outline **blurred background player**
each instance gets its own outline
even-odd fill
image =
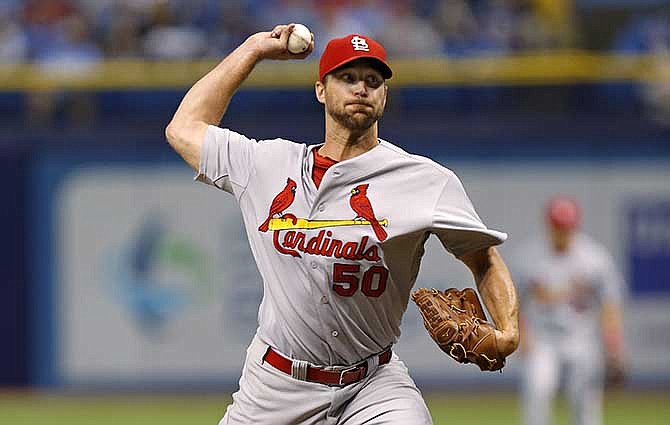
[[[581,213],[578,203],[569,197],[557,196],[547,202],[545,214],[547,234],[523,244],[515,259],[515,279],[519,286],[523,327],[522,336],[522,354],[525,358],[522,376],[522,412],[525,425],[546,425],[550,423],[552,402],[563,379],[572,417],[572,423],[576,425],[597,425],[602,423],[602,400],[606,374],[620,375],[622,371],[622,303],[623,281],[609,253],[597,242],[579,231]]]

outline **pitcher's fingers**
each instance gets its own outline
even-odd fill
[[[283,28],[280,38],[280,42],[281,41],[283,45],[288,46],[288,39],[295,26],[293,23]]]
[[[271,32],[271,37],[274,38],[280,38],[281,35],[285,27],[287,27],[287,25],[276,25]]]

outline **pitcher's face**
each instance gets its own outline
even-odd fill
[[[317,82],[316,87],[317,98],[325,105],[326,111],[333,119],[344,127],[356,132],[362,132],[368,129],[381,118],[385,107],[388,89],[380,72],[366,60],[362,59],[353,62],[337,69],[325,77],[323,82]]]

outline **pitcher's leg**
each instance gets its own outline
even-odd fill
[[[339,418],[338,425],[404,425],[408,424],[417,425],[432,425],[432,419],[420,392],[411,378],[405,365],[394,354],[390,363],[380,367],[376,371],[345,407]]]
[[[278,425],[327,424],[326,416],[332,401],[333,389],[325,385],[301,381],[295,379],[275,369],[270,365],[261,361],[268,346],[255,338],[248,350],[239,390],[233,394],[233,402],[228,407],[224,416],[218,425],[262,425],[267,424]]]

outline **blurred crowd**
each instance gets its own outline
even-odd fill
[[[190,59],[206,57],[222,57],[254,32],[271,29],[276,23],[303,22],[318,36],[317,51],[324,48],[318,41],[355,32],[365,33],[382,41],[391,56],[421,56],[445,54],[459,56],[488,52],[506,52],[512,50],[569,46],[574,41],[572,9],[568,0],[280,0],[3,0],[0,4],[0,62],[68,62],[82,63],[108,58]]]
[[[364,33],[382,41],[391,57],[448,55],[457,57],[481,54],[502,54],[520,50],[580,46],[573,0],[227,0],[1,0],[0,5],[0,63],[36,62],[41,63],[66,63],[76,66],[106,58],[189,59],[222,57],[254,32],[271,29],[276,23],[299,22],[306,24],[317,36],[317,52],[325,47],[320,41],[354,32]],[[670,19],[667,15],[631,19],[612,47],[622,50],[644,51],[670,48]]]
[[[614,41],[614,50],[625,53],[653,53],[648,62],[648,74],[657,76],[656,81],[641,85],[638,89],[640,98],[643,103],[650,118],[665,127],[670,127],[670,13],[649,15],[644,15],[631,19],[625,28]]]
[[[220,59],[255,32],[271,30],[278,23],[300,22],[306,24],[316,35],[316,58],[324,48],[327,39],[356,32],[367,34],[382,42],[391,58],[401,57],[502,55],[532,49],[585,47],[581,30],[597,24],[580,15],[574,0],[0,0],[0,64],[32,63],[51,75],[74,77],[91,72],[100,61],[108,59],[189,60],[205,58]],[[670,76],[670,7],[659,11],[631,14],[601,49],[624,52],[655,53],[655,68]],[[670,82],[643,85],[640,96],[658,116],[657,120],[670,123]],[[41,91],[28,96],[27,107],[34,122],[49,120],[57,103],[52,93]],[[75,109],[86,118],[93,108],[87,100]]]

